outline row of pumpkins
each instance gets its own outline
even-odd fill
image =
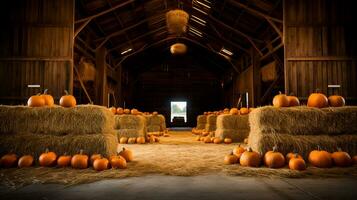
[[[111,167],[117,169],[123,169],[127,168],[127,162],[131,162],[133,159],[133,154],[131,150],[123,148],[117,155],[110,156],[109,158],[105,158],[100,154],[94,154],[90,156],[83,154],[83,150],[80,151],[80,153],[73,156],[64,154],[58,157],[56,153],[48,150],[40,155],[38,160],[40,166],[45,167],[52,167],[56,166],[61,167],[68,167],[70,166],[75,169],[86,169],[90,164],[96,171],[102,171],[107,169]],[[34,165],[34,157],[31,155],[24,155],[18,159],[17,155],[13,153],[9,153],[1,157],[0,162],[0,167],[7,168],[18,166],[20,168],[30,167]]]
[[[122,137],[119,139],[119,143],[122,144],[136,144],[134,143],[141,144],[145,144],[147,142],[152,143],[159,142],[159,137],[151,135],[152,136],[146,137],[148,138],[142,137]]]
[[[260,153],[254,151],[249,147],[245,149],[240,146],[234,148],[232,152],[224,157],[224,163],[228,165],[229,164],[234,164],[238,163],[242,166],[259,167],[263,161],[264,165],[270,168],[281,168],[288,164],[289,168],[295,170],[306,170],[306,165],[305,160],[297,153],[290,152],[284,157],[283,153],[278,152],[276,145],[272,150],[265,153],[262,160]],[[350,166],[357,163],[357,155],[351,158],[351,157],[348,153],[343,151],[340,149],[337,151],[332,153],[322,150],[318,146],[317,150],[314,150],[309,153],[308,160],[310,164],[316,167],[323,168],[329,168],[334,165],[340,167],[345,167]]]
[[[27,105],[30,107],[39,107],[50,106],[48,107],[54,106],[54,99],[52,95],[46,93],[49,90],[45,89],[44,93],[31,96],[28,100]],[[65,95],[62,96],[59,101],[59,105],[63,107],[75,107],[76,105],[76,100],[74,96],[69,94],[66,89],[65,91]]]
[[[201,141],[205,143],[208,143],[221,144],[222,142],[226,144],[230,144],[232,143],[232,139],[227,137],[223,139],[222,139],[219,137],[202,136],[197,136],[196,139],[196,141]]]
[[[147,112],[142,112],[137,109],[134,108],[130,110],[131,109],[124,109],[120,107],[116,108],[117,107],[110,107],[109,110],[115,115],[131,114],[134,115],[148,115],[151,113]],[[152,112],[152,115],[158,115],[158,113],[159,112],[156,111]]]
[[[313,93],[308,97],[307,106],[310,107],[322,108],[330,106],[333,107],[341,107],[345,105],[345,99],[341,96],[337,95],[333,95],[328,97],[325,95],[321,93],[315,92],[317,93]],[[279,94],[274,97],[273,100],[273,106],[276,107],[287,107],[300,106],[300,103],[299,99],[295,96],[289,96],[280,92],[279,93]]]
[[[205,115],[219,115],[224,114],[239,115],[237,114],[244,115],[248,114],[253,110],[255,109],[253,108],[249,108],[243,107],[239,109],[237,108],[232,108],[230,109],[226,108],[223,110],[215,111],[211,112],[213,111],[209,111],[202,113]]]

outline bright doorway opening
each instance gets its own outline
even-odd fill
[[[185,101],[171,101],[171,116],[170,121],[173,122],[174,117],[179,118],[184,118],[184,122],[187,122],[187,102]]]

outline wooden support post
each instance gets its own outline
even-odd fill
[[[96,69],[97,71],[95,79],[95,103],[99,105],[102,105],[107,106],[108,99],[107,90],[107,84],[106,65],[106,49],[102,47],[96,50]]]
[[[260,106],[261,102],[260,103],[261,95],[261,86],[260,67],[260,57],[258,53],[253,47],[251,50],[252,67],[253,71],[253,94],[251,94],[251,96],[254,108],[255,107]]]

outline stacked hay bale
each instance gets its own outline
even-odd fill
[[[272,146],[277,145],[280,152],[285,153],[295,151],[305,156],[312,150],[316,149],[318,144],[323,149],[331,152],[335,151],[339,147],[343,150],[348,152],[353,155],[357,153],[357,107],[348,106],[348,107],[325,108],[321,109],[302,106],[298,107],[278,108],[268,106],[256,109],[249,115],[249,121],[251,129],[248,140],[248,145],[258,152],[264,152],[271,150]]]
[[[192,129],[192,132],[195,134],[201,134],[202,132],[203,131],[204,131],[207,121],[207,115],[198,115],[197,118],[197,123],[196,127]]]
[[[115,115],[115,123],[114,127],[118,138],[125,137],[129,138],[130,137],[134,138],[139,137],[146,137],[147,132],[146,127],[147,122],[145,117],[141,115],[124,114],[122,115]]]
[[[210,132],[214,132],[216,129],[217,115],[215,114],[211,114],[207,116],[206,124],[205,127],[205,131]]]
[[[114,123],[114,118],[112,113],[105,107],[90,105],[80,105],[73,108],[65,108],[57,106],[51,107],[46,107],[32,108],[25,106],[0,106],[0,132],[1,136],[0,145],[0,155],[12,151],[18,154],[32,154],[37,156],[43,152],[47,148],[59,154],[67,153],[72,154],[78,153],[81,148],[88,154],[99,153],[103,155],[108,156],[115,154],[118,142],[113,129]]]
[[[146,121],[146,128],[147,132],[149,135],[152,134],[157,135],[155,134],[162,135],[165,130],[166,132],[166,125],[165,118],[163,115],[159,114],[152,114],[150,115],[145,115]]]
[[[240,115],[222,114],[217,117],[217,128],[215,132],[215,137],[219,137],[222,139],[226,138],[230,138],[235,142],[241,142],[248,136],[249,132],[249,125],[248,121],[249,115]]]

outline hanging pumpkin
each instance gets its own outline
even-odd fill
[[[330,153],[326,151],[320,150],[320,149],[319,145],[317,150],[314,150],[309,153],[308,159],[311,164],[316,167],[323,168],[328,168],[332,166],[332,158]]]
[[[101,158],[94,160],[93,167],[96,171],[100,171],[107,170],[108,168],[109,163],[108,159],[104,158]]]
[[[324,94],[320,93],[315,92],[317,93],[312,93],[308,98],[307,106],[310,107],[323,108],[328,106],[328,99]]]
[[[73,156],[71,160],[71,166],[76,169],[83,169],[88,168],[88,156],[84,154],[83,155],[83,150],[80,150],[80,153]]]
[[[109,110],[115,115],[117,113],[117,109],[114,107],[110,107]]]
[[[32,96],[28,99],[27,105],[30,107],[40,107],[45,106],[46,103],[43,97],[39,94]]]
[[[222,143],[222,139],[218,137],[216,137],[213,141],[214,144],[218,144]]]
[[[278,95],[274,96],[273,101],[273,106],[276,107],[280,108],[281,107],[289,107],[289,102],[288,98],[284,93],[283,95],[280,91]]]
[[[274,146],[272,151],[268,151],[264,156],[264,162],[267,167],[272,168],[280,168],[284,166],[285,164],[285,160],[284,155],[277,151],[277,146]]]
[[[60,99],[59,104],[63,107],[75,107],[76,105],[76,101],[75,97],[69,94],[67,90],[63,91],[65,92],[65,96],[64,94]]]
[[[8,168],[16,166],[17,160],[17,155],[13,153],[8,153],[10,154],[7,154],[1,157],[0,162],[0,167]]]
[[[124,148],[123,147],[122,151],[119,152],[119,155],[125,158],[126,161],[129,162],[133,161],[133,154],[131,150]]]
[[[48,151],[50,150],[48,149],[46,149],[45,153],[42,153],[39,158],[39,162],[40,166],[45,167],[47,167],[54,166],[56,162],[57,157],[56,153]]]
[[[240,114],[243,115],[249,114],[249,109],[244,107],[243,106],[240,110]]]
[[[240,164],[243,166],[255,167],[259,167],[260,166],[261,158],[259,153],[252,151],[253,150],[249,147],[244,153],[243,152],[240,158]]]
[[[123,113],[124,111],[124,114],[130,114],[131,111],[128,109],[124,109]]]
[[[128,140],[128,144],[135,144],[136,142],[136,138],[134,137],[130,137]]]
[[[227,138],[224,139],[224,143],[227,144],[231,144],[232,143],[232,139],[227,137]]]
[[[49,89],[45,89],[43,94],[41,96],[44,100],[45,101],[45,105],[47,106],[51,106],[50,107],[54,105],[54,100],[52,96],[52,95],[47,94],[48,90]]]
[[[293,170],[297,170],[301,171],[306,169],[306,164],[303,158],[297,154],[296,154],[289,160],[288,164],[289,162],[289,168]]]
[[[339,147],[337,152],[333,152],[331,155],[334,165],[338,166],[339,167],[346,167],[351,165],[352,164],[352,160],[349,154],[348,153],[343,151],[342,151]]]
[[[102,155],[100,154],[92,154],[90,158],[90,164],[93,166],[95,160],[103,158],[102,157]]]
[[[289,103],[289,107],[300,106],[300,102],[298,98],[299,97],[293,96],[291,93],[289,97],[288,95],[287,98]]]
[[[68,155],[65,153],[63,155],[58,158],[57,162],[57,166],[60,167],[66,167],[70,166],[71,162],[72,156]]]
[[[238,157],[231,152],[231,153],[225,156],[224,159],[224,164],[228,165],[232,164],[236,164],[238,161]]]
[[[119,144],[126,144],[128,142],[128,138],[126,137],[121,137],[119,142],[121,143]]]
[[[240,146],[238,146],[233,149],[233,153],[238,157],[238,160],[245,151],[245,149],[239,145]]]
[[[127,163],[124,157],[120,156],[121,155],[117,155],[115,156],[111,156],[110,160],[110,164],[112,168],[124,169],[127,168]]]
[[[116,111],[116,114],[120,115],[124,114],[124,109],[120,107],[118,107]]]
[[[145,144],[146,143],[145,138],[146,137],[137,137],[136,142],[136,143],[141,144]]]
[[[302,158],[303,157],[295,152],[291,152],[289,153],[285,156],[285,159],[288,164],[290,160],[290,159],[296,156],[298,156],[298,158]]]
[[[331,107],[340,107],[345,106],[345,99],[341,96],[337,95],[333,95],[328,97],[328,102]]]
[[[229,114],[231,115],[235,115],[239,114],[239,110],[236,108],[231,108]]]
[[[18,161],[18,167],[21,168],[29,167],[33,165],[34,160],[33,156],[29,155],[25,155],[21,157],[20,157]]]

